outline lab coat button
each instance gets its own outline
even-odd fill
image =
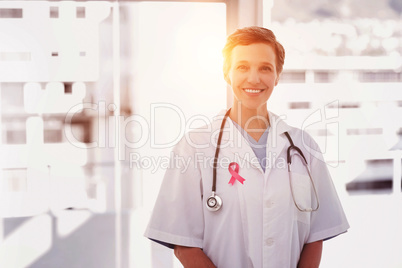
[[[270,200],[266,200],[265,202],[265,206],[266,208],[270,208],[274,205],[273,204]]]
[[[274,243],[275,242],[273,238],[269,238],[265,240],[266,247],[267,246],[272,246]]]

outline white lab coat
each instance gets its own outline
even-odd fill
[[[175,147],[170,167],[166,172],[153,213],[145,234],[149,238],[177,245],[201,248],[218,268],[248,267],[263,268],[296,267],[304,244],[332,237],[345,232],[349,226],[325,163],[317,145],[309,135],[299,129],[291,127],[281,120],[275,114],[269,113],[271,125],[267,141],[267,164],[265,174],[249,144],[228,118],[226,122],[221,144],[224,148],[220,150],[217,174],[217,185],[216,194],[221,197],[223,204],[222,208],[216,212],[206,210],[206,200],[211,194],[213,171],[213,162],[217,139],[224,111],[211,124],[204,128],[187,133]],[[296,208],[291,194],[286,159],[286,154],[289,142],[283,133],[288,131],[295,145],[302,150],[307,159],[318,194],[320,208],[315,212],[301,212]],[[315,198],[304,168],[298,158],[293,158],[292,175],[294,194],[297,202],[304,206],[314,207]],[[240,165],[239,173],[245,180],[244,185],[237,181],[232,185],[228,183],[231,177],[227,167],[232,161]]]

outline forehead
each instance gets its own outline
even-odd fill
[[[233,48],[231,56],[233,63],[241,61],[254,62],[268,62],[274,65],[276,57],[274,50],[271,45],[263,43],[255,43],[248,45],[239,45]]]

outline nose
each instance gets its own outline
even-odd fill
[[[248,82],[251,84],[256,84],[260,83],[260,79],[258,70],[251,69],[249,72],[248,77]]]

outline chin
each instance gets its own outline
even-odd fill
[[[244,108],[252,110],[255,110],[263,108],[266,109],[267,105],[267,102],[264,102],[260,103],[262,102],[255,103],[257,102],[242,101],[244,102],[239,102],[241,103],[241,107]]]

